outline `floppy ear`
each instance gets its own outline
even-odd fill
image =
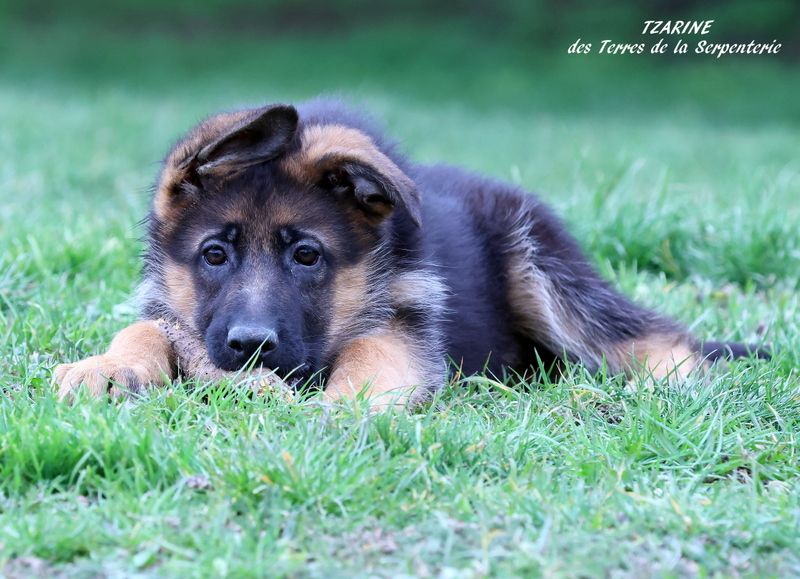
[[[267,161],[281,154],[289,145],[296,131],[298,120],[298,114],[294,106],[274,105],[257,110],[255,115],[241,121],[200,149],[194,157],[190,159],[191,167],[199,176],[212,175],[222,175],[240,170],[252,165]]]
[[[420,197],[414,182],[386,158],[380,169],[366,161],[356,158],[338,158],[323,174],[321,186],[340,196],[352,196],[358,205],[366,214],[382,220],[389,216],[396,207],[403,207],[417,227],[421,225]]]
[[[274,105],[254,110],[217,114],[200,124],[175,146],[165,160],[160,176],[153,202],[155,215],[163,222],[172,222],[200,191],[202,176],[222,176],[231,175],[250,166],[270,160],[282,154],[291,144],[297,128],[298,114],[292,106]]]

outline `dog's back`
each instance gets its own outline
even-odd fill
[[[561,357],[582,362],[594,371],[604,362],[617,372],[635,362],[661,369],[657,373],[683,368],[683,373],[709,360],[754,355],[763,359],[770,355],[765,350],[741,344],[700,343],[675,321],[635,304],[598,275],[559,218],[535,196],[513,186],[452,166],[414,166],[410,172],[421,192],[423,207],[423,236],[431,262],[451,290],[447,305],[449,314],[443,324],[448,354],[468,372],[478,371],[484,366],[495,372],[504,366],[522,369],[540,361],[547,364]]]

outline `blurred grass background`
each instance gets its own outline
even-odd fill
[[[4,23],[3,50],[9,57],[3,72],[36,83],[71,81],[96,87],[112,84],[127,88],[130,84],[169,92],[200,83],[207,90],[236,80],[238,90],[300,92],[378,90],[438,102],[444,99],[489,107],[546,108],[570,112],[651,112],[663,108],[666,115],[689,107],[718,119],[799,118],[795,83],[780,91],[759,91],[770,74],[780,75],[797,61],[800,6],[790,0],[732,1],[665,0],[650,2],[593,2],[585,0],[507,0],[489,3],[465,0],[396,2],[287,0],[141,1],[127,0],[111,3],[91,0],[69,3],[37,0],[22,3],[3,0],[0,10]],[[607,37],[624,43],[658,39],[640,34],[643,22],[656,14],[659,19],[715,19],[710,40],[723,42],[783,40],[780,57],[727,59],[723,64],[697,55],[646,57],[568,56],[565,49],[578,37],[597,43]],[[730,74],[745,67],[750,74]],[[785,74],[791,84],[798,75]],[[747,82],[730,85],[735,77]]]
[[[501,574],[798,574],[798,403],[800,239],[800,5],[790,1],[724,1],[592,2],[581,0],[479,2],[163,1],[0,2],[0,376],[0,564],[8,575],[34,556],[51,572],[199,575],[282,573],[325,574],[344,564],[351,572]],[[608,277],[633,296],[682,320],[701,336],[772,343],[775,360],[752,369],[743,364],[685,389],[625,390],[621,383],[574,373],[558,384],[533,384],[516,395],[490,382],[447,389],[440,407],[374,421],[359,414],[326,417],[316,407],[252,399],[223,385],[162,391],[136,406],[60,406],[51,399],[50,368],[98,352],[135,314],[127,301],[137,280],[142,218],[160,159],[174,140],[200,118],[221,108],[309,98],[331,92],[371,110],[417,161],[458,163],[534,189],[562,215]],[[644,19],[715,19],[710,41],[783,41],[780,56],[709,57],[567,55],[573,40],[639,42]],[[216,490],[186,486],[196,475]],[[287,484],[269,486],[261,473]]]

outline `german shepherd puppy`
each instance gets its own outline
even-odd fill
[[[750,356],[751,350],[743,345],[699,341],[677,322],[633,303],[598,275],[558,218],[534,196],[515,187],[455,168],[412,164],[364,118],[334,101],[318,100],[296,108],[284,104],[215,115],[199,124],[165,157],[148,218],[148,236],[141,296],[142,320],[119,332],[106,353],[55,369],[62,398],[84,383],[92,394],[136,392],[182,375],[211,377],[243,369],[264,369],[302,381],[321,375],[326,399],[335,400],[361,392],[370,399],[391,394],[392,404],[417,404],[445,384],[451,363],[465,373],[523,371],[545,359],[580,362],[594,372],[604,364],[613,372],[643,372],[656,378],[682,377],[720,357]]]

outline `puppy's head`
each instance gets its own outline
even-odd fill
[[[251,364],[302,377],[318,370],[328,354],[369,311],[375,291],[374,255],[386,238],[392,216],[408,224],[419,224],[419,200],[413,182],[361,130],[335,124],[304,125],[293,107],[279,105],[238,113],[219,115],[202,123],[174,148],[165,162],[154,199],[150,227],[150,274],[159,277],[163,306],[202,335],[210,360],[221,369],[236,370]]]

